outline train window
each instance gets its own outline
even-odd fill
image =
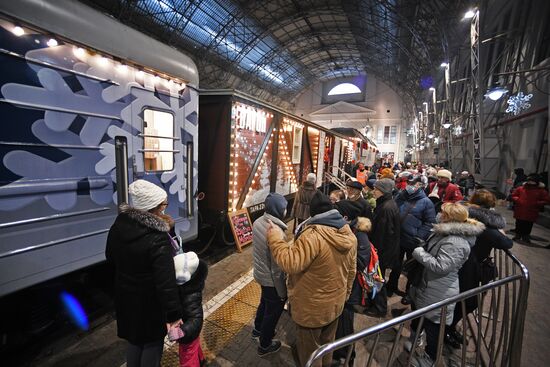
[[[168,171],[173,169],[174,163],[174,135],[174,116],[170,113],[149,109],[143,110],[144,126],[143,132],[144,144],[143,150],[144,158],[144,165],[145,171]]]
[[[292,152],[292,163],[295,164],[300,164],[301,158],[302,145],[303,127],[294,126],[294,131],[293,141]]]

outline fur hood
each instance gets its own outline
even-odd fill
[[[465,222],[460,223],[458,222],[447,222],[435,224],[433,225],[433,229],[434,233],[440,235],[444,236],[453,235],[464,237],[476,237],[482,233],[486,228],[484,224],[476,220],[472,219],[469,219]]]
[[[146,211],[136,209],[131,207],[127,204],[123,204],[119,206],[120,212],[127,215],[131,219],[137,222],[142,225],[157,231],[162,232],[169,232],[170,228],[169,224],[164,220],[158,216]]]
[[[470,217],[479,221],[489,227],[497,229],[501,229],[505,228],[506,224],[505,218],[496,211],[480,207],[470,206],[468,209]]]
[[[372,226],[371,220],[365,217],[358,217],[357,219],[357,223],[355,224],[355,228],[359,231],[363,232],[367,232],[367,233],[371,232]]]

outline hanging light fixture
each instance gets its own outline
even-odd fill
[[[487,91],[487,94],[486,92],[485,97],[487,97],[492,100],[495,101],[499,100],[502,96],[508,92],[509,91],[505,88],[498,86],[496,86]]]
[[[429,134],[428,137],[430,139],[431,139],[435,136],[433,134]]]

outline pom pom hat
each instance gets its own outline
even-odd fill
[[[129,185],[129,192],[131,200],[132,205],[135,209],[147,211],[156,207],[164,201],[167,197],[167,193],[163,189],[156,185],[147,181],[139,179],[135,181]]]

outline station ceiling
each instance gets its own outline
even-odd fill
[[[407,100],[415,100],[442,62],[451,58],[449,52],[466,40],[468,29],[459,21],[471,2],[463,0],[199,0],[80,0],[155,38],[192,56],[199,67],[200,85],[204,88],[234,88],[263,97],[275,103],[289,102],[316,82],[342,77],[372,74],[386,83]]]

